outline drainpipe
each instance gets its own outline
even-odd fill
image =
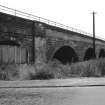
[[[96,53],[95,49],[96,51],[95,39],[95,14],[97,13],[93,12],[92,15],[93,13],[93,48],[94,54],[94,58],[96,57],[95,54],[96,56],[95,51]]]

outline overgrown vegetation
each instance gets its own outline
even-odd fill
[[[82,62],[76,63],[70,65],[68,64],[64,65],[57,61],[55,62],[50,62],[46,65],[43,65],[43,68],[39,70],[40,74],[42,72],[45,72],[51,75],[52,75],[53,78],[64,78],[79,77],[101,77],[105,76],[105,59],[97,59],[95,60],[91,60]],[[41,74],[45,75],[43,73]]]
[[[31,65],[24,64],[18,65],[11,65],[13,64],[9,65],[8,64],[6,65],[0,65],[0,80],[31,80],[42,79],[40,80],[45,79],[53,79],[53,78],[57,79],[62,78],[62,79],[66,78],[77,77],[101,77],[105,76],[105,59],[98,59],[94,60],[91,60],[83,62],[81,62],[69,65],[69,64],[64,65],[57,61],[49,62],[48,64],[44,64],[44,63],[38,66],[37,64],[33,65],[29,64]]]

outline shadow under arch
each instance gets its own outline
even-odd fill
[[[103,49],[101,49],[99,54],[99,58],[104,58],[105,56],[105,50]]]
[[[94,49],[92,48],[88,48],[85,53],[84,60],[88,60],[96,58],[96,54],[94,54]]]
[[[73,48],[72,48],[68,46],[62,46],[62,47],[58,49],[55,53],[53,57],[53,59],[57,59],[58,60],[62,63],[64,64],[76,62],[78,61],[78,57]]]
[[[20,46],[20,45],[17,41],[7,40],[2,40],[4,41],[0,41],[0,45],[5,45],[16,46]]]

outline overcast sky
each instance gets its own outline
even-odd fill
[[[92,33],[92,14],[90,14],[94,11],[98,13],[95,15],[96,25],[96,35],[105,39],[105,0],[0,0],[0,5],[2,5],[15,9],[25,12],[27,12],[35,15],[38,16],[58,22],[69,26],[75,28],[91,33]]]

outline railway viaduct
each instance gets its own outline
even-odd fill
[[[38,21],[34,19],[30,19],[24,18],[16,15],[19,14],[19,11],[14,11],[18,13],[14,15],[13,15],[1,12],[0,13],[0,63],[35,63],[35,62],[39,63],[44,62],[48,62],[52,60],[56,59],[60,61],[65,64],[66,63],[77,62],[87,60],[94,58],[93,47],[93,40],[91,36],[89,36],[85,33],[73,30],[71,30],[66,27],[66,28],[60,24],[56,25],[51,25],[51,21],[47,23],[40,20],[41,21]],[[101,39],[96,38],[96,58],[105,57],[105,41]],[[6,60],[4,60],[5,56],[6,58]]]

